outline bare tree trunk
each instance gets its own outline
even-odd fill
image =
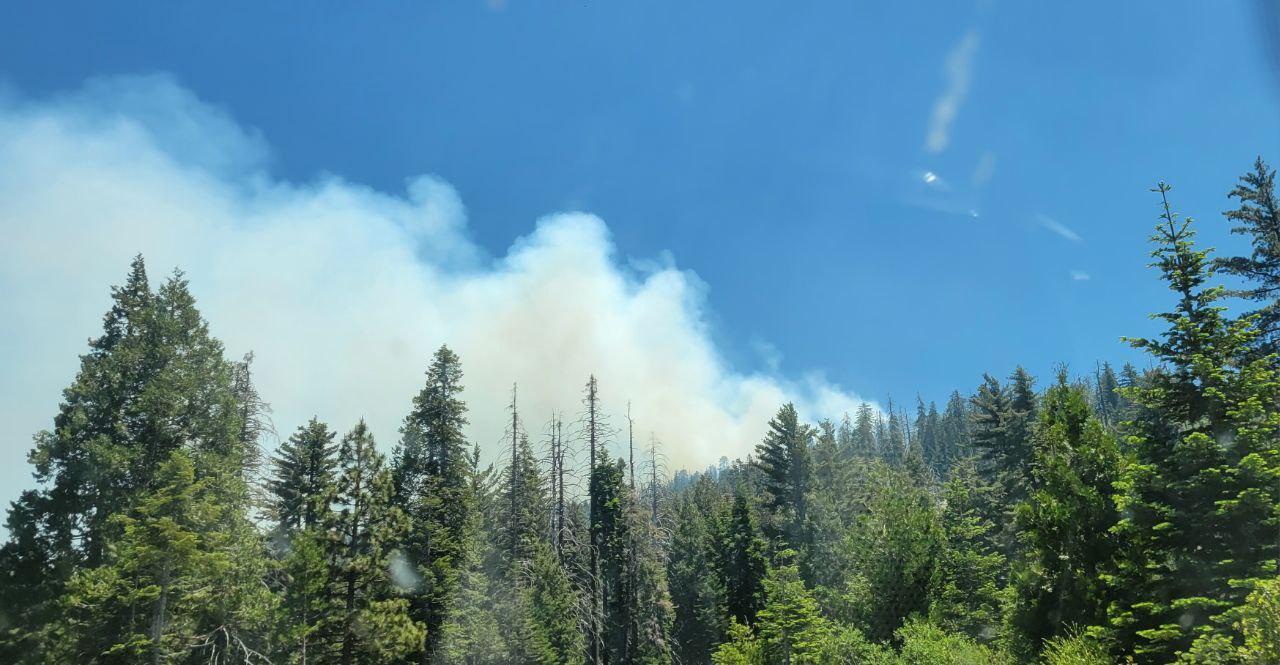
[[[629,459],[630,481],[630,489],[634,495],[636,487],[635,478],[634,435],[634,421],[631,415],[631,405],[628,401],[627,417],[628,423],[628,447]]]
[[[589,579],[592,605],[588,629],[590,664],[597,665],[602,664],[601,641],[602,637],[601,630],[602,600],[601,591],[599,549],[600,543],[595,542],[595,521],[598,517],[594,485],[590,480],[595,477],[597,461],[597,447],[599,442],[598,401],[596,378],[592,374],[589,379],[587,401],[587,423],[589,450],[589,530],[591,534],[589,540],[590,572]]]
[[[651,479],[650,493],[651,499],[651,522],[656,525],[658,521],[658,487],[656,477],[657,468],[656,455],[656,442],[651,435],[650,445]]]
[[[563,540],[565,525],[565,469],[564,462],[565,454],[561,420],[557,417],[555,424],[556,471],[557,479],[556,514],[556,537],[555,541],[558,556],[563,564]]]
[[[518,550],[517,487],[518,446],[519,431],[517,403],[517,384],[513,383],[511,409],[511,440],[510,493],[510,535],[511,541],[510,546],[511,564],[515,566],[518,556]]]

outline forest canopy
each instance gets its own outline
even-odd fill
[[[533,423],[520,409],[520,386],[512,385],[502,453],[489,465],[468,435],[465,360],[443,345],[428,362],[394,441],[376,441],[366,423],[273,422],[267,396],[255,389],[252,355],[230,359],[202,316],[181,271],[154,284],[141,255],[133,261],[46,430],[36,433],[29,457],[34,481],[8,509],[8,541],[0,549],[0,661],[15,663],[615,663],[840,663],[923,664],[1280,663],[1280,300],[1280,217],[1272,171],[1259,159],[1228,193],[1227,223],[1208,230],[1242,235],[1252,243],[1249,255],[1217,257],[1197,240],[1198,223],[1175,212],[1168,184],[1156,185],[1150,265],[1170,290],[1167,300],[1151,303],[1161,334],[1125,340],[1148,357],[1147,365],[1099,363],[1082,374],[1063,367],[983,377],[940,402],[865,404],[843,416],[807,423],[792,404],[781,404],[751,455],[700,470],[665,470],[657,442],[636,440],[634,419],[610,423],[594,376],[582,377],[582,394],[564,397],[567,415]]]

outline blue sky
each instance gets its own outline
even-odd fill
[[[161,72],[262,139],[273,177],[300,184],[329,173],[398,196],[411,176],[431,173],[453,185],[467,210],[466,232],[479,247],[498,257],[543,214],[582,209],[603,218],[624,257],[670,256],[705,285],[709,333],[728,362],[746,372],[775,363],[794,375],[815,370],[859,396],[943,400],[952,388],[971,389],[985,370],[1004,375],[1020,362],[1044,377],[1058,361],[1084,371],[1097,360],[1133,358],[1118,337],[1153,332],[1146,315],[1168,301],[1146,260],[1156,201],[1147,190],[1158,177],[1173,182],[1176,208],[1202,219],[1201,238],[1220,247],[1239,247],[1224,231],[1225,194],[1258,153],[1280,162],[1277,70],[1253,3],[818,3],[509,2],[501,3],[10,3],[0,24],[0,79],[20,95],[39,98],[79,88],[89,78]]]

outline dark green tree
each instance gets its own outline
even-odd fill
[[[243,405],[238,404],[232,364],[224,360],[222,344],[210,335],[181,274],[176,272],[156,293],[151,292],[142,257],[135,258],[125,285],[113,289],[113,305],[104,318],[103,335],[92,341],[73,383],[66,390],[52,429],[37,434],[30,458],[38,488],[26,492],[12,505],[8,519],[9,541],[0,551],[0,600],[8,615],[0,639],[0,661],[39,660],[43,645],[53,642],[44,633],[57,624],[57,601],[72,573],[107,563],[107,544],[120,538],[118,517],[135,505],[141,495],[156,489],[156,473],[175,450],[183,449],[207,463],[209,473],[230,474],[231,479],[244,480],[255,457],[244,439]]]
[[[992,643],[1002,636],[1008,595],[1004,583],[1008,563],[1000,548],[997,521],[1003,518],[1002,509],[997,500],[998,494],[979,477],[971,460],[967,459],[956,465],[952,478],[945,484],[940,522],[945,546],[940,554],[932,584],[929,615],[932,622],[950,631],[964,634],[983,643]]]
[[[979,456],[978,470],[986,482],[995,485],[999,490],[1005,514],[999,521],[1002,527],[1001,549],[1007,558],[1014,558],[1017,544],[1013,516],[1014,507],[1026,499],[1031,485],[1032,436],[1036,415],[1037,399],[1033,386],[1034,379],[1019,366],[1011,376],[1008,385],[1003,386],[992,376],[984,374],[984,380],[971,400],[970,439]]]
[[[1105,625],[1109,594],[1106,581],[1113,572],[1119,548],[1113,529],[1120,518],[1112,497],[1125,465],[1115,438],[1092,412],[1084,388],[1068,383],[1065,369],[1059,372],[1056,384],[1046,391],[1036,429],[1033,470],[1036,488],[1025,503],[1018,506],[1016,516],[1024,551],[1015,568],[1016,605],[1013,623],[1023,643],[1019,654],[1031,659],[1049,639],[1069,637],[1071,632]]]
[[[537,544],[528,574],[528,583],[524,588],[533,624],[542,635],[548,648],[550,657],[547,663],[572,665],[583,663],[585,659],[585,644],[580,624],[581,597],[555,552],[546,544]]]
[[[766,661],[785,665],[802,662],[812,662],[823,649],[832,632],[831,623],[822,616],[812,592],[806,588],[800,576],[798,566],[793,562],[794,552],[785,550],[778,555],[779,561],[763,579],[764,601],[757,617],[756,631],[759,636]]]
[[[602,663],[624,663],[631,647],[629,643],[632,605],[629,595],[629,538],[627,514],[627,490],[625,482],[625,462],[619,459],[616,464],[602,458],[593,471],[590,481],[590,492],[593,509],[591,524],[591,542],[598,551],[601,624]]]
[[[764,485],[764,504],[769,513],[768,530],[773,539],[796,548],[803,548],[808,493],[811,480],[810,442],[813,437],[812,428],[800,422],[794,406],[789,403],[781,408],[769,424],[769,429],[764,438],[756,447],[755,467],[761,472]]]
[[[940,479],[946,476],[950,463],[950,459],[940,439],[941,418],[934,403],[930,403],[927,408],[922,399],[918,398],[917,403],[917,413],[915,425],[916,447],[924,463],[935,477]]]
[[[1095,371],[1093,408],[1098,420],[1108,427],[1113,428],[1117,427],[1121,421],[1125,420],[1126,411],[1123,397],[1119,394],[1120,384],[1119,380],[1110,363],[1104,363]]]
[[[272,497],[272,511],[282,535],[297,529],[307,529],[319,526],[328,511],[327,501],[336,475],[336,458],[338,446],[334,441],[336,434],[313,417],[306,425],[300,426],[294,434],[278,448],[272,460],[273,472],[268,484]]]
[[[756,616],[763,602],[763,580],[768,570],[767,547],[756,525],[751,505],[741,492],[736,492],[732,502],[721,521],[719,543],[714,554],[714,568],[724,595],[723,605],[727,617],[745,625],[754,625]]]
[[[1159,338],[1132,339],[1130,343],[1154,357],[1158,368],[1147,380],[1126,392],[1142,407],[1128,437],[1135,457],[1122,482],[1121,521],[1117,531],[1130,544],[1115,583],[1121,597],[1112,605],[1111,620],[1121,650],[1132,651],[1141,663],[1168,662],[1200,641],[1240,640],[1231,623],[1231,609],[1240,606],[1255,583],[1275,575],[1280,546],[1275,536],[1279,529],[1280,461],[1276,434],[1280,421],[1276,408],[1278,392],[1274,357],[1259,357],[1251,348],[1259,333],[1254,318],[1227,319],[1220,304],[1224,289],[1207,284],[1212,274],[1209,251],[1195,248],[1192,222],[1173,213],[1168,202],[1168,186],[1160,182],[1161,220],[1152,236],[1154,264],[1177,298],[1173,310],[1155,315],[1169,326]]]
[[[856,415],[853,442],[853,448],[854,456],[866,458],[874,457],[877,453],[876,429],[878,416],[874,408],[869,403],[863,402],[859,405]]]
[[[718,516],[728,508],[724,495],[708,475],[704,474],[697,477],[692,486],[675,499],[675,517],[667,566],[667,573],[674,610],[673,638],[680,662],[706,662],[715,646],[721,641],[727,626],[722,575],[707,573],[718,570],[716,565],[721,556],[728,553],[721,545]]]
[[[945,542],[935,503],[927,488],[921,486],[906,472],[881,463],[870,470],[864,508],[855,525],[844,540],[845,558],[850,562],[851,572],[842,592],[845,597],[842,604],[852,609],[847,612],[869,638],[878,641],[887,641],[909,616],[927,613],[930,602],[930,590]]]
[[[330,592],[330,569],[328,555],[328,534],[321,528],[313,527],[292,532],[286,540],[287,549],[280,562],[279,578],[280,614],[277,620],[276,636],[277,656],[280,661],[302,665],[318,660],[313,643],[324,622],[338,615],[340,607],[337,596]],[[322,523],[329,523],[329,515],[320,515]],[[325,655],[322,647],[319,655]]]
[[[900,413],[890,397],[887,402],[887,415],[884,434],[880,442],[880,451],[883,459],[890,464],[898,464],[905,460],[908,453],[909,438],[906,429],[905,415]]]
[[[467,423],[465,402],[460,399],[462,388],[462,371],[459,357],[445,345],[435,352],[426,374],[426,384],[413,399],[412,408],[401,426],[401,439],[394,453],[392,475],[396,505],[403,507],[410,522],[401,549],[422,580],[420,590],[410,595],[412,617],[427,627],[427,641],[419,661],[430,664],[439,631],[448,610],[447,600],[454,592],[459,576],[458,563],[463,560],[466,544],[464,532],[475,508],[475,499],[472,489],[472,466],[463,429]]]
[[[947,462],[948,466],[955,461],[969,456],[973,453],[970,437],[970,416],[967,400],[957,391],[953,391],[949,399],[940,419],[937,436],[942,456]]]
[[[481,518],[483,510],[470,511],[462,529],[459,558],[453,562],[455,579],[449,596],[441,601],[446,616],[440,628],[432,662],[453,665],[500,665],[515,661],[512,646],[522,650],[521,656],[529,656],[536,649],[524,607],[501,606],[502,589],[494,587],[485,568],[484,560],[492,558],[489,550],[491,543],[486,539]],[[487,502],[487,474],[474,472],[469,475],[470,492],[481,507]],[[468,463],[469,468],[476,470],[477,450]],[[506,614],[504,618],[511,623],[499,624],[500,611]]]
[[[113,516],[107,559],[100,566],[80,568],[71,578],[61,602],[60,634],[47,644],[51,662],[122,663],[205,662],[214,663],[266,663],[270,652],[271,618],[277,601],[265,584],[267,558],[260,539],[246,518],[247,489],[232,476],[219,472],[196,473],[196,464],[186,451],[178,448],[154,471],[154,488],[137,496],[135,507]],[[206,457],[203,464],[218,464]]]
[[[394,546],[403,540],[408,525],[402,512],[394,503],[392,479],[365,423],[361,422],[342,439],[338,454],[339,474],[331,494],[327,545],[330,570],[329,592],[336,600],[334,613],[323,621],[316,640],[335,661],[342,664],[396,662],[422,649],[424,626],[409,615],[409,603],[400,595],[414,586],[393,578],[392,571],[399,553]]]
[[[1280,212],[1275,193],[1275,170],[1269,169],[1259,156],[1255,162],[1253,170],[1240,177],[1238,183],[1228,196],[1239,200],[1239,208],[1225,212],[1226,218],[1237,225],[1230,229],[1233,234],[1248,235],[1252,244],[1252,253],[1248,256],[1221,257],[1212,262],[1217,271],[1244,279],[1251,285],[1247,288],[1230,291],[1228,295],[1242,298],[1257,304],[1259,308],[1245,316],[1254,316],[1258,334],[1256,342],[1263,354],[1280,352]]]

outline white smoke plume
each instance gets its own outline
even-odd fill
[[[51,426],[58,402],[109,303],[109,285],[121,283],[133,254],[144,253],[155,285],[175,266],[186,271],[202,311],[233,359],[252,349],[258,386],[283,436],[314,414],[343,432],[364,416],[384,449],[389,451],[433,351],[445,342],[462,356],[471,436],[492,460],[501,440],[510,385],[518,381],[527,430],[535,434],[554,410],[576,417],[587,376],[597,374],[604,404],[617,424],[630,400],[640,441],[657,436],[672,467],[697,467],[750,452],[781,402],[793,399],[808,418],[837,417],[859,400],[815,373],[787,380],[774,370],[747,374],[728,367],[707,329],[705,284],[672,261],[630,261],[620,256],[602,219],[580,212],[550,214],[538,221],[501,256],[491,257],[467,238],[464,203],[446,182],[430,175],[410,178],[404,192],[382,192],[332,176],[305,183],[284,182],[268,172],[268,142],[164,76],[100,80],[55,98],[33,99],[11,92],[0,95],[0,368],[0,499],[9,499],[31,484],[24,458],[34,431]]]

